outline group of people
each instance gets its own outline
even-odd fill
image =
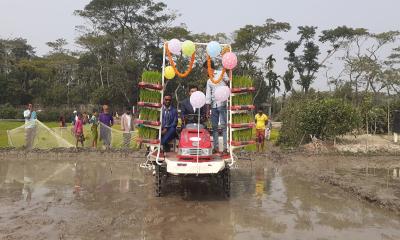
[[[223,153],[228,153],[227,144],[227,132],[226,128],[227,118],[227,102],[220,102],[216,101],[216,95],[215,97],[216,88],[220,86],[229,86],[229,77],[225,73],[221,81],[217,83],[213,83],[209,78],[206,87],[206,105],[199,109],[195,109],[190,102],[190,95],[199,90],[198,86],[189,86],[188,98],[180,103],[182,126],[183,128],[187,124],[192,122],[192,115],[200,115],[200,123],[211,117],[211,121],[213,133],[213,153],[219,152],[219,141],[214,139],[219,139],[219,126],[222,130],[223,142]],[[176,129],[178,121],[178,113],[175,107],[172,106],[172,95],[166,94],[163,99],[162,118],[161,144],[165,151],[169,151],[169,144],[176,136]],[[223,71],[216,70],[213,62],[211,60],[211,67],[214,72],[214,76],[220,76]],[[208,64],[206,60],[203,65],[203,72],[208,75]]]
[[[221,77],[221,81],[216,83],[208,79],[206,87],[206,105],[199,109],[194,109],[190,101],[190,96],[195,92],[200,90],[197,86],[189,86],[188,98],[180,103],[182,126],[183,127],[190,123],[193,123],[193,116],[201,116],[195,122],[204,123],[206,119],[211,119],[213,142],[213,154],[219,153],[219,129],[222,129],[223,147],[223,154],[228,154],[227,141],[227,101],[222,102],[216,101],[216,89],[221,86],[229,86],[229,78],[226,73]],[[84,146],[85,138],[83,128],[84,124],[91,124],[92,147],[96,149],[99,135],[105,149],[110,148],[111,142],[111,128],[114,124],[114,118],[110,113],[108,105],[103,105],[101,113],[99,115],[95,109],[90,118],[88,114],[84,115],[75,111],[72,119],[73,129],[73,133],[76,138],[76,147],[80,144]],[[169,143],[175,139],[178,122],[178,111],[172,104],[172,96],[166,93],[163,100],[161,132],[161,141],[164,151],[169,151]],[[268,117],[259,109],[255,117],[257,136],[257,151],[264,150],[264,145],[265,137],[270,129],[268,126]],[[131,112],[128,107],[121,117],[121,129],[123,132],[123,147],[129,147],[133,125],[133,118]],[[34,121],[37,117],[32,105],[29,103],[28,108],[24,113],[24,117],[26,122],[26,141],[28,149],[32,146],[34,135]],[[219,77],[223,72],[219,70],[215,70],[214,62],[210,62],[214,76]],[[203,63],[203,71],[208,77],[208,62]],[[65,128],[65,118],[60,117],[60,126]]]
[[[194,121],[195,123],[199,122],[202,123],[207,119],[211,119],[213,142],[213,154],[218,153],[219,151],[219,129],[222,129],[223,147],[223,154],[228,154],[227,143],[227,130],[226,126],[227,122],[227,102],[217,102],[215,94],[217,88],[221,86],[229,86],[229,77],[225,74],[220,82],[216,83],[208,79],[206,87],[206,105],[200,109],[194,109],[190,102],[190,96],[200,89],[196,86],[189,86],[188,98],[187,98],[180,103],[182,126],[183,128],[187,124],[193,122],[192,116],[200,115],[200,119]],[[165,151],[169,151],[169,143],[176,138],[176,129],[178,121],[178,113],[175,107],[172,106],[172,96],[168,94],[164,96],[164,102],[162,112],[162,120],[161,143]],[[269,120],[267,115],[263,113],[262,108],[259,108],[255,117],[256,127],[257,153],[261,150],[264,151],[265,141],[265,137],[269,138],[271,127],[271,123]],[[223,71],[216,70],[213,62],[211,60],[211,67],[214,72],[214,76],[220,76]],[[203,72],[208,75],[208,64],[206,61],[203,65]]]
[[[97,146],[99,135],[105,149],[109,149],[111,146],[111,128],[114,124],[114,118],[110,112],[108,105],[102,105],[102,111],[100,114],[94,109],[92,115],[86,123],[91,124],[92,145],[91,143],[92,148],[97,148]],[[133,130],[133,119],[131,111],[127,108],[124,113],[121,117],[120,126],[121,124],[121,130],[123,133],[123,147],[128,148],[130,144],[131,138],[131,133]],[[83,126],[85,123],[83,116],[84,115],[74,110],[74,114],[72,122],[73,126],[73,132],[76,138],[76,148],[80,142],[83,148],[84,145],[85,138],[83,130]]]
[[[84,146],[85,138],[83,128],[85,124],[91,124],[91,129],[92,141],[91,146],[96,149],[99,137],[103,144],[103,147],[107,149],[111,147],[111,128],[114,124],[114,119],[109,110],[109,105],[103,105],[101,113],[98,114],[97,110],[93,110],[91,118],[88,114],[85,114],[74,111],[71,123],[73,127],[72,132],[76,139],[76,148],[80,143],[83,148]],[[33,104],[29,103],[26,110],[23,113],[25,121],[25,147],[30,150],[33,146],[36,135],[36,126],[37,114],[33,108]],[[121,118],[121,130],[123,133],[123,147],[128,148],[131,141],[131,134],[133,130],[133,119],[131,111],[127,108]],[[59,122],[60,127],[66,127],[65,117],[60,115]],[[88,120],[84,121],[86,117]]]

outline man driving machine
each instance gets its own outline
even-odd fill
[[[198,91],[198,87],[194,85],[190,85],[192,86],[189,86],[189,91],[188,93],[189,97],[184,100],[180,103],[181,115],[183,129],[187,124],[194,123],[198,123],[198,119],[199,109],[194,109],[191,104],[190,101],[190,97],[194,92]],[[200,123],[203,124],[206,120],[206,110],[203,106],[200,110]]]

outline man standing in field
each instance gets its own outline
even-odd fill
[[[216,71],[212,60],[210,63],[211,70],[214,74],[214,78],[221,78],[220,82],[214,82],[210,79],[208,79],[206,89],[206,99],[207,109],[211,109],[211,119],[213,134],[212,132],[213,138],[213,154],[218,153],[219,151],[219,134],[218,129],[219,123],[222,130],[223,138],[223,154],[228,154],[227,145],[227,131],[226,127],[227,121],[227,102],[220,102],[216,101],[215,93],[217,88],[221,86],[229,86],[229,78],[227,74],[223,74],[225,75],[221,77],[222,71]],[[208,76],[208,62],[206,61],[203,65],[203,70]],[[209,110],[207,110],[207,115],[209,115]]]
[[[261,108],[260,109],[259,107],[258,112],[255,116],[256,128],[256,140],[257,152],[259,152],[261,147],[262,152],[264,152],[265,141],[266,129],[267,124],[268,120],[268,116],[265,114],[263,112]]]
[[[33,106],[30,102],[27,106],[27,108],[23,113],[25,121],[25,137],[26,147],[27,149],[31,149],[33,147],[33,143],[35,138],[36,132],[36,123],[37,115],[35,111],[33,110]]]
[[[121,117],[121,129],[123,132],[123,148],[128,149],[130,145],[131,139],[131,132],[133,128],[132,120],[132,116],[130,111],[128,106],[128,108],[126,108],[124,113]]]
[[[108,105],[103,105],[103,110],[99,117],[100,127],[100,139],[102,140],[103,144],[103,146],[107,149],[109,149],[111,144],[111,128],[114,123],[113,116],[110,114]]]

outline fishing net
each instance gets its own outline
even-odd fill
[[[30,149],[35,148],[39,149],[64,148],[69,148],[75,146],[69,142],[56,133],[41,122],[37,120],[27,123],[14,129],[7,131],[8,137],[8,141],[10,146],[19,148],[24,147]]]
[[[75,147],[76,140],[72,126],[64,127],[49,128],[37,119],[34,124],[29,126],[25,124],[12,130],[7,130],[9,146],[19,148],[24,147],[30,149],[38,148],[39,149],[65,148]],[[112,128],[100,123],[97,130],[98,132],[98,148],[137,148],[136,137],[137,135],[135,130],[128,133]],[[91,129],[91,125],[88,124],[83,126],[84,140],[84,147],[91,147],[93,142],[94,134]]]
[[[137,144],[136,142],[137,136],[136,131],[126,132],[121,131],[110,127],[100,122],[99,127],[99,142],[101,142],[104,147],[117,148],[137,148]]]

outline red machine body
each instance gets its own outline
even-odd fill
[[[197,127],[193,127],[188,127],[183,129],[181,133],[178,150],[178,157],[179,161],[193,162],[197,162],[197,158],[199,162],[211,161],[212,157],[212,146],[210,137],[210,133],[206,129],[202,128],[199,129],[199,134]]]

